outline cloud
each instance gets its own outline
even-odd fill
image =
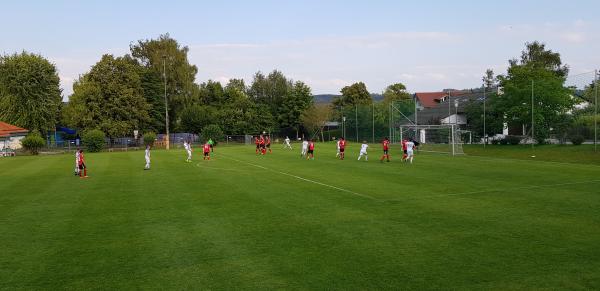
[[[563,40],[567,42],[572,43],[578,44],[582,43],[586,41],[586,37],[585,33],[581,32],[566,32],[568,33],[563,33],[560,35]]]

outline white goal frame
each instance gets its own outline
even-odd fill
[[[463,144],[461,135],[461,131],[458,125],[454,124],[434,125],[407,125],[402,125],[399,127],[400,135],[400,140],[404,140],[404,131],[414,131],[415,133],[416,141],[422,144],[428,144],[427,135],[426,129],[448,129],[450,133],[448,142],[449,148],[449,153],[453,156],[459,155],[463,155],[464,153],[462,146]],[[427,152],[431,152],[446,153],[441,151],[424,151]]]

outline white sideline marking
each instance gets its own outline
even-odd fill
[[[359,193],[349,190],[335,186],[327,184],[317,181],[305,178],[295,175],[271,169],[260,165],[254,164],[233,158],[226,156],[222,155],[219,156],[230,159],[237,162],[249,165],[260,168],[265,170],[295,178],[301,180],[319,185],[331,188],[340,191],[348,193],[357,196],[370,199],[372,200],[381,202],[383,200],[364,194]]]
[[[451,196],[455,196],[475,194],[485,193],[492,192],[504,192],[512,190],[528,189],[533,188],[541,188],[562,186],[575,185],[580,184],[599,183],[600,180],[588,180],[590,181],[585,181],[565,183],[554,184],[538,185],[534,185],[501,189],[494,189],[475,191],[455,193],[452,193],[436,195],[420,196],[402,199],[401,198],[395,199],[389,199],[384,201],[398,201],[414,199],[425,198],[431,198]]]

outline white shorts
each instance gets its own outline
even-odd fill
[[[368,155],[367,152],[363,151],[362,152],[361,150],[360,155]]]
[[[410,156],[408,157],[413,156],[413,150],[407,150],[407,156]]]

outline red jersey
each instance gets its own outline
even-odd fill
[[[271,144],[271,141],[269,137],[267,137],[266,140],[266,144],[269,145]]]
[[[383,140],[382,144],[383,148],[383,150],[389,150],[389,140]]]
[[[203,145],[203,152],[206,153],[210,152],[210,145],[207,143]]]
[[[84,155],[82,151],[79,156],[79,162],[78,160],[79,165],[81,165],[85,163],[84,159]]]
[[[260,144],[263,145],[265,144],[265,139],[261,137],[259,141]]]
[[[258,145],[259,145],[259,139],[257,138],[255,138],[255,144]]]
[[[340,149],[344,149],[345,147],[346,142],[345,140],[341,140],[339,143],[339,145]]]
[[[314,150],[314,145],[315,147],[314,142],[310,142],[309,145],[309,150],[312,150],[310,151]]]
[[[402,148],[403,150],[407,150],[406,144],[406,140],[403,140],[402,143]]]

